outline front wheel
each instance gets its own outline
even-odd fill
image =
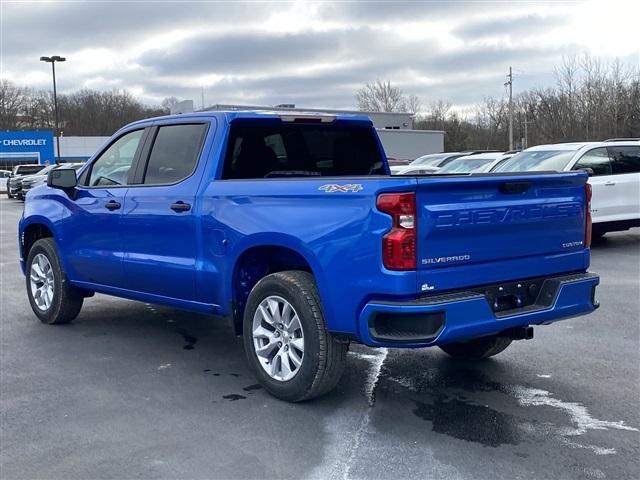
[[[460,342],[440,345],[440,348],[446,353],[452,357],[467,360],[482,360],[498,354],[507,348],[511,343],[513,339],[497,336],[490,336],[488,337],[483,337],[464,342]]]
[[[83,295],[75,288],[70,285],[63,271],[59,260],[55,243],[52,238],[44,238],[35,242],[29,252],[26,265],[26,284],[29,302],[34,313],[43,323],[52,324],[62,324],[71,322],[80,312],[83,302]]]
[[[243,320],[244,345],[248,361],[261,384],[273,395],[283,400],[294,402],[304,401],[324,394],[334,388],[343,373],[348,345],[336,339],[327,331],[317,289],[312,275],[302,271],[287,271],[268,275],[257,283],[248,297]]]

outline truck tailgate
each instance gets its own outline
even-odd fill
[[[585,183],[588,176],[580,172],[504,175],[480,175],[419,178],[417,187],[418,269],[418,289],[423,292],[438,291],[475,284],[523,278],[583,269],[587,257],[584,243],[585,221]]]

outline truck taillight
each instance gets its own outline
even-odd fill
[[[591,207],[592,191],[592,187],[589,183],[585,183],[585,229],[584,244],[585,248],[589,248],[591,244],[592,234],[592,226]]]
[[[383,237],[382,254],[383,265],[389,270],[416,270],[416,205],[414,193],[386,193],[378,196],[377,201],[378,210],[391,215],[393,222],[392,229]]]

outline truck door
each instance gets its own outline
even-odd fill
[[[209,123],[184,123],[163,124],[152,127],[149,140],[142,155],[143,159],[137,168],[135,184],[130,186],[125,199],[121,228],[125,247],[123,267],[124,273],[123,286],[130,290],[183,300],[196,300],[195,272],[198,255],[198,235],[196,211],[196,195],[202,175],[195,172],[202,170],[199,160]]]
[[[616,194],[618,202],[618,210],[616,220],[627,220],[640,219],[640,146],[615,146],[607,148],[612,162],[613,175],[609,180],[615,183]]]
[[[71,198],[73,214],[65,220],[62,232],[63,237],[61,246],[68,260],[69,276],[75,280],[110,286],[120,286],[122,279],[123,244],[120,228],[124,199],[129,184],[133,177],[132,169],[142,149],[145,129],[137,129],[123,134],[112,142],[83,173],[79,181],[75,197]]]
[[[618,209],[618,204],[615,186],[616,182],[612,178],[612,167],[607,148],[601,147],[587,151],[577,162],[572,169],[577,170],[588,168],[592,169],[593,173],[588,182],[592,185],[592,197],[591,204],[592,218],[594,223],[610,221]]]

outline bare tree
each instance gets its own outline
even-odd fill
[[[358,104],[358,108],[363,111],[370,111],[393,112],[401,111],[405,105],[405,100],[402,90],[398,87],[392,85],[390,81],[383,81],[379,79],[374,82],[368,83],[362,88],[357,91],[356,98]]]
[[[19,127],[20,118],[19,117],[23,112],[27,98],[25,90],[14,85],[7,80],[3,79],[0,82],[0,129],[14,129]]]
[[[422,103],[419,97],[415,94],[411,94],[406,97],[403,108],[402,109],[406,112],[416,115],[420,113],[422,107]]]
[[[180,101],[175,96],[171,96],[163,99],[160,105],[160,107],[168,113],[170,112],[172,107],[176,105]]]
[[[452,105],[450,102],[445,101],[441,100],[437,100],[430,104],[428,113],[427,118],[432,124],[432,128],[441,129],[445,129],[445,123],[447,122]]]

